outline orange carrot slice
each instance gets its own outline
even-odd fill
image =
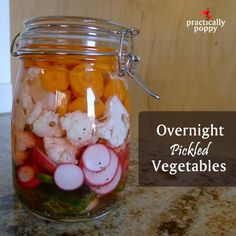
[[[44,88],[45,89],[50,92],[54,92],[58,90],[61,91],[63,91],[67,89],[69,85],[69,71],[66,69],[62,67],[56,66],[50,66],[52,67],[48,67],[42,71],[41,78],[42,84]]]
[[[87,89],[90,88],[91,88],[93,92],[96,97],[101,97],[103,93],[104,89],[103,79],[103,75],[101,72],[97,71],[86,71],[82,70],[80,66],[76,66],[70,73],[70,85],[72,89],[73,93],[76,97],[82,96],[86,96],[87,94]]]
[[[113,79],[115,80],[111,80],[106,84],[104,94],[104,98],[106,99],[111,96],[117,95],[120,100],[123,101],[125,99],[126,95],[126,89],[125,89],[123,81],[118,79]]]

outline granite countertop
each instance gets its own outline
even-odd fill
[[[1,115],[0,120],[0,222],[1,236],[10,235],[38,235],[42,236],[47,235],[74,235],[117,235],[121,236],[126,235],[132,236],[145,235],[143,236],[156,235],[189,235],[193,236],[204,235],[236,235],[236,188],[181,188],[139,187],[137,180],[137,141],[132,140],[131,147],[131,161],[128,182],[128,186],[126,189],[126,197],[122,200],[120,208],[112,212],[102,219],[93,221],[74,223],[48,222],[34,217],[24,210],[14,195],[12,186],[11,169],[10,127],[10,115]]]

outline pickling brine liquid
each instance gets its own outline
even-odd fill
[[[54,55],[48,56],[30,55],[20,57],[20,68],[15,86],[12,119],[12,143],[14,184],[17,195],[25,207],[34,213],[48,219],[70,220],[95,218],[108,212],[122,196],[126,182],[128,167],[128,151],[130,131],[130,109],[127,83],[125,77],[119,77],[116,72],[117,66],[115,57],[99,56],[95,57],[77,56],[62,56]]]

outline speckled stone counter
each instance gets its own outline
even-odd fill
[[[126,196],[122,202],[120,208],[112,212],[104,218],[92,221],[76,223],[70,223],[48,222],[37,218],[31,215],[23,209],[21,205],[14,196],[12,185],[11,170],[10,128],[10,115],[1,115],[0,118],[0,235],[18,235],[22,236],[26,235],[41,236],[48,235],[52,236],[57,235],[96,235],[107,235],[136,236],[141,235],[145,236],[154,235],[189,235],[193,236],[208,235],[236,235],[236,188],[144,188],[138,187],[137,178],[137,142],[133,140],[131,146],[131,163]]]

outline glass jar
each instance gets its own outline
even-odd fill
[[[129,29],[109,21],[89,18],[73,17],[39,17],[24,21],[25,31],[17,35],[12,45],[12,55],[19,57],[19,69],[14,90],[14,98],[12,114],[12,142],[13,174],[15,191],[21,202],[29,211],[43,218],[69,221],[90,219],[104,215],[112,209],[123,195],[127,177],[128,165],[130,129],[130,106],[128,84],[125,75],[129,72],[131,77],[135,77],[131,70],[138,59],[128,52],[132,38],[139,32],[134,29]],[[17,51],[13,52],[15,42],[18,36]]]

